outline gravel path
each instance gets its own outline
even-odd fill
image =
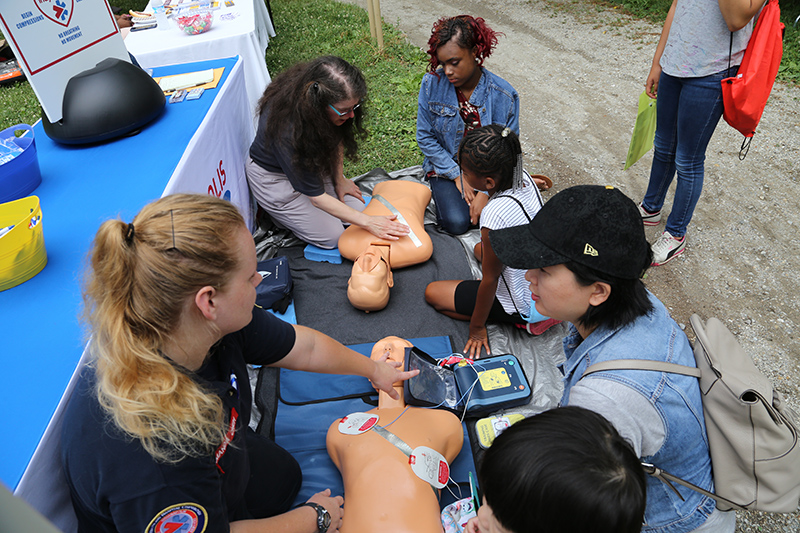
[[[521,138],[529,171],[548,175],[555,181],[554,192],[576,184],[611,184],[639,202],[647,185],[652,151],[627,171],[623,170],[638,101],[662,27],[630,19],[610,9],[563,0],[563,4],[520,0],[384,0],[381,7],[384,20],[399,27],[414,45],[425,48],[431,27],[436,18],[466,13],[485,18],[492,28],[505,34],[486,66],[513,84],[521,96]],[[797,287],[796,232],[800,226],[800,89],[776,84],[745,162],[736,157],[743,136],[721,121],[707,151],[705,187],[689,229],[686,253],[664,266],[651,268],[646,281],[650,289],[668,306],[677,322],[688,325],[692,313],[720,318],[738,337],[741,344],[794,409],[800,412],[800,300]],[[800,513],[781,515],[748,512],[739,514],[737,532],[800,532]],[[652,242],[663,226],[647,229]],[[348,0],[365,8],[365,0]],[[673,192],[664,210],[668,214]]]

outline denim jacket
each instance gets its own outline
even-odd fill
[[[456,161],[457,151],[464,134],[464,124],[459,113],[459,106],[455,89],[440,68],[438,78],[429,72],[424,76],[419,93],[417,123],[417,142],[424,155],[423,166],[425,173],[432,171],[441,176],[454,179],[460,175],[459,167]],[[471,104],[479,108],[481,125],[497,124],[504,125],[519,135],[519,98],[515,89],[505,80],[483,68],[481,77],[469,100]]]
[[[699,385],[696,378],[677,374],[638,370],[615,370],[595,373],[585,379],[606,379],[630,387],[644,396],[658,411],[665,428],[665,441],[654,455],[640,459],[707,490],[713,491],[711,464]],[[631,324],[616,330],[599,327],[582,341],[576,330],[571,326],[572,334],[564,339],[564,347],[567,359],[562,365],[565,389],[561,404],[568,405],[571,388],[577,384],[585,370],[592,364],[602,361],[620,359],[644,359],[670,362],[688,366],[696,366],[691,345],[662,303],[649,293],[654,309],[650,315],[640,317]],[[692,531],[702,525],[714,510],[716,501],[675,483],[684,500],[683,502],[664,482],[648,475],[644,532],[679,533]]]

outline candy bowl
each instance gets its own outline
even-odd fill
[[[179,15],[175,19],[181,31],[190,35],[195,35],[203,33],[209,30],[211,27],[213,19],[213,11],[207,10],[200,10],[196,11],[192,11],[189,13]]]

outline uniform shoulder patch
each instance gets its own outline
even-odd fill
[[[206,529],[208,516],[206,510],[200,505],[193,503],[181,503],[166,508],[159,512],[151,521],[145,530],[145,533],[203,533]]]

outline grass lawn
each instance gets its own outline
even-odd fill
[[[379,166],[389,171],[422,163],[422,155],[417,146],[415,137],[416,125],[417,98],[427,56],[420,50],[406,43],[401,34],[392,26],[384,24],[384,49],[380,52],[370,38],[368,13],[359,7],[330,0],[273,0],[271,4],[275,21],[277,36],[271,40],[265,56],[268,69],[272,76],[299,61],[307,61],[321,55],[336,54],[361,69],[368,83],[365,123],[370,136],[359,147],[360,160],[356,162],[345,162],[345,176],[354,177]]]

